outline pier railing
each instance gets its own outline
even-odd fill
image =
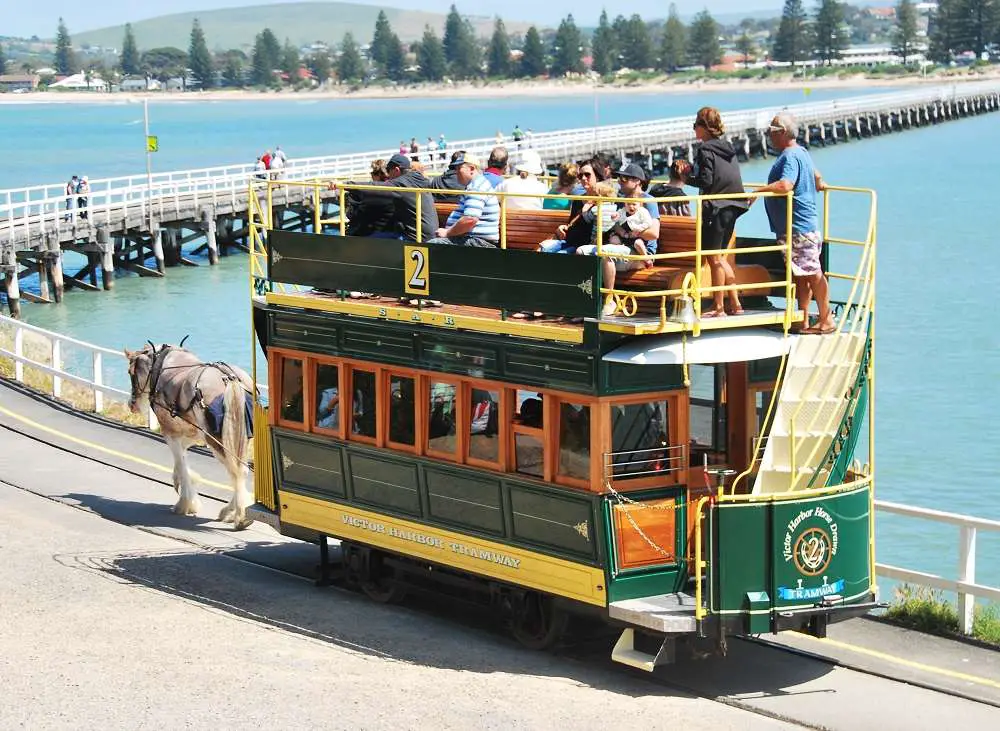
[[[122,220],[124,212],[160,215],[183,204],[217,204],[222,200],[236,201],[245,198],[248,182],[258,178],[254,165],[249,163],[177,171],[91,180],[87,194],[66,193],[66,182],[0,191],[0,240],[30,239],[69,223],[88,221],[92,223],[108,224]],[[620,154],[628,150],[649,149],[656,145],[681,147],[695,144],[690,116],[641,122],[570,129],[528,135],[519,142],[503,139],[516,165],[518,150],[530,147],[548,161],[560,161],[602,149]],[[893,113],[910,106],[952,102],[1000,91],[998,80],[945,85],[787,106],[803,124],[830,119]],[[373,159],[390,157],[398,149],[384,149],[366,152],[288,160],[280,174],[283,179],[341,178],[366,172]],[[419,152],[421,162],[433,172],[444,167],[454,151],[467,149],[485,158],[499,140],[493,137],[451,142],[444,148]],[[723,119],[730,133],[737,136],[765,129],[776,108],[768,107],[723,113]],[[86,205],[78,208],[76,199],[86,197]]]
[[[1000,603],[1000,587],[992,587],[976,583],[977,536],[980,530],[1000,532],[1000,521],[979,518],[953,513],[876,500],[875,507],[878,512],[891,514],[957,526],[959,530],[959,545],[958,580],[951,580],[938,575],[876,562],[876,571],[879,576],[915,585],[956,593],[960,629],[965,635],[972,632],[976,598],[983,598]]]

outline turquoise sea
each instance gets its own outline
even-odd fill
[[[879,228],[876,423],[878,495],[886,500],[999,519],[1000,431],[992,422],[999,417],[1000,344],[991,285],[1000,279],[1000,258],[996,254],[993,171],[1000,166],[1000,148],[995,147],[996,114],[811,151],[826,179],[835,184],[875,188],[879,195]],[[281,145],[292,158],[393,147],[403,138],[445,135],[454,140],[485,136],[518,125],[538,131],[635,121],[691,114],[706,103],[725,109],[772,107],[857,94],[865,90],[816,91],[807,97],[801,91],[644,93],[564,98],[442,99],[150,103],[151,129],[161,140],[153,169],[170,170],[252,161],[266,148]],[[240,255],[221,260],[219,267],[173,268],[163,280],[120,277],[111,293],[70,292],[62,306],[23,304],[27,321],[109,347],[136,347],[147,339],[175,342],[190,333],[189,346],[205,358],[249,362],[246,258]],[[144,172],[142,106],[137,103],[0,105],[0,138],[5,141],[0,189],[65,180],[72,174],[106,177]],[[958,529],[888,516],[878,518],[878,554],[881,561],[954,577],[958,561]],[[1000,535],[979,536],[978,581],[1000,586]],[[862,207],[837,199],[832,220],[845,222],[844,235],[860,234]],[[767,176],[767,161],[744,165],[744,180],[757,182]],[[752,210],[740,227],[763,232],[763,211]]]

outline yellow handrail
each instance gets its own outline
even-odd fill
[[[696,504],[695,537],[695,604],[695,620],[701,620],[709,613],[703,605],[703,592],[702,588],[703,570],[707,565],[702,556],[702,534],[703,508],[704,504],[710,501],[710,497],[701,497]]]

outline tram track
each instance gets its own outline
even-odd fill
[[[725,704],[758,715],[812,729],[831,728],[796,716],[759,707],[738,694],[724,692],[703,682],[694,682],[673,676],[670,670],[659,669],[652,676],[615,664],[609,658],[613,636],[577,638],[550,651],[554,657],[591,666],[598,664],[609,671],[657,687],[670,689]],[[172,487],[171,470],[144,459],[85,440],[38,423],[21,414],[0,406],[0,414],[13,418],[17,423],[0,423],[3,430],[40,443],[66,454],[157,485]],[[510,643],[495,620],[495,613],[487,611],[473,612],[466,603],[459,609],[419,598],[422,592],[417,592],[413,601],[406,602],[406,611],[414,611],[423,616],[456,623],[465,628],[486,633]],[[249,556],[234,555],[232,548],[211,545],[194,537],[100,516],[139,531],[167,537],[193,549],[301,581],[311,581],[308,571],[280,568]],[[822,675],[838,667],[875,678],[902,684],[891,672],[875,672],[870,669],[841,662],[829,657],[761,639],[732,642],[734,647],[748,646],[758,648],[756,652],[772,653],[814,664],[813,674]],[[317,635],[311,629],[284,622],[275,622],[270,618],[252,612],[242,613],[239,607],[223,606],[222,610],[237,614],[247,620],[263,622],[276,628],[307,636]],[[195,595],[185,596],[184,590],[136,576],[128,576],[151,589],[172,593],[194,601],[212,603],[212,599]],[[960,699],[984,703],[983,699],[928,683],[922,684],[907,680],[907,684]],[[8,479],[0,479],[0,484],[83,510],[87,509]],[[199,488],[199,497],[220,505],[228,500],[217,492]],[[339,593],[357,595],[362,592],[336,584],[331,588]],[[211,534],[232,537],[232,530],[211,527]],[[374,652],[378,649],[338,642],[346,647]],[[122,464],[123,457],[137,465]],[[130,429],[122,427],[123,432],[135,433]],[[326,642],[331,638],[316,636]]]

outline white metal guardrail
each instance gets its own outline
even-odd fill
[[[64,386],[68,383],[79,387],[78,396],[92,396],[94,403],[94,411],[100,415],[107,411],[106,398],[126,404],[131,393],[105,382],[105,368],[110,363],[121,368],[122,374],[128,370],[124,352],[102,347],[0,315],[0,359],[12,360],[14,381],[27,384],[26,368],[51,378],[51,382],[30,384],[48,392],[56,398],[65,398],[73,402],[72,396]],[[146,426],[157,428],[156,419],[151,410],[146,415]],[[267,394],[266,384],[257,384],[261,394]],[[70,348],[76,357],[66,357]]]
[[[251,163],[141,175],[91,180],[85,209],[76,209],[77,194],[66,195],[65,182],[0,191],[0,239],[28,239],[57,227],[64,216],[74,219],[85,212],[90,222],[107,224],[122,220],[125,210],[157,213],[184,204],[217,204],[224,199],[233,202],[246,195],[247,185],[257,172]],[[661,142],[680,145],[695,143],[690,115],[685,117],[596,127],[588,127],[533,134],[520,143],[551,159],[562,159],[579,153],[582,147],[593,150],[629,150]],[[948,102],[1000,91],[1000,80],[960,83],[813,103],[785,106],[804,123],[898,111],[909,106]],[[343,176],[366,172],[372,159],[390,157],[397,149],[385,149],[367,152],[288,160],[281,175],[288,180]],[[453,150],[465,149],[483,156],[498,142],[494,137],[451,142],[446,150],[422,151],[421,158],[432,169],[441,169]],[[724,113],[724,121],[733,134],[765,128],[776,108],[769,107]]]
[[[958,526],[959,530],[959,550],[958,581],[935,575],[876,562],[876,573],[881,576],[907,583],[957,593],[960,630],[966,634],[971,634],[976,597],[1000,602],[1000,588],[977,584],[975,580],[977,535],[979,530],[1000,532],[1000,521],[986,519],[883,501],[875,500],[876,512],[888,513]]]

